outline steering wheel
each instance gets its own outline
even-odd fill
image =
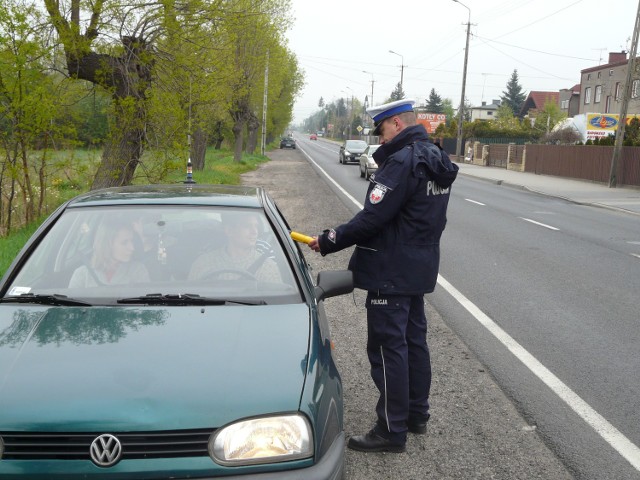
[[[258,281],[258,278],[254,275],[246,270],[233,268],[228,268],[224,269],[220,269],[211,271],[202,276],[199,280],[212,280],[220,278],[223,274],[233,274],[238,276],[238,279],[246,279],[254,281]]]

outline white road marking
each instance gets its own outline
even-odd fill
[[[545,224],[523,217],[517,217],[528,222],[547,228],[552,230],[559,231],[559,229],[555,227]]]
[[[438,283],[502,344],[590,426],[625,459],[638,471],[640,471],[640,448],[634,444],[565,384],[475,305],[440,275],[438,275]],[[348,198],[362,210],[362,205],[331,178],[305,151],[301,149],[307,158]],[[558,229],[541,224],[554,230]],[[528,219],[523,219],[535,223],[539,223]]]
[[[362,209],[363,205],[339,185],[323,168],[318,165],[304,149],[300,148],[300,149],[307,158],[332,184],[343,194],[359,208]]]
[[[631,253],[631,255],[635,257],[640,258],[640,254]]]
[[[483,206],[487,206],[485,204],[477,201],[466,198],[465,199],[466,201]]]
[[[634,444],[557,377],[466,297],[441,276],[439,274],[438,283],[453,297],[501,343],[533,373],[557,395],[577,414],[638,471],[640,471],[640,448]]]

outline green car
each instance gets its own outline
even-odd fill
[[[290,238],[290,229],[271,198],[260,188],[188,184],[104,189],[76,197],[54,212],[27,243],[0,282],[0,478],[41,479],[173,479],[202,478],[315,479],[342,478],[344,469],[342,381],[332,357],[329,327],[322,299],[351,292],[354,287],[350,271],[320,272],[314,283],[300,247]]]

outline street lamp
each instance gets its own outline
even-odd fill
[[[403,70],[404,66],[403,55],[400,54],[391,50],[389,50],[389,54],[390,53],[397,55],[401,57],[401,80],[400,84],[401,86],[401,90],[403,87]],[[455,1],[457,0],[453,0]]]
[[[374,77],[372,72],[364,71],[363,69],[362,73],[370,74],[371,76],[371,92],[370,103],[368,103],[372,106],[374,105],[373,101],[374,89],[374,84],[375,82]]]
[[[459,119],[456,148],[456,155],[459,161],[460,159],[462,144],[463,127],[464,113],[465,89],[466,85],[467,67],[469,46],[470,26],[470,9],[458,0],[452,0],[453,2],[458,3],[468,10],[468,16],[465,51],[463,72],[462,87],[461,99],[459,113]]]

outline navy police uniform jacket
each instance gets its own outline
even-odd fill
[[[446,223],[446,214],[450,193],[450,188],[457,175],[458,168],[439,147],[432,143],[422,125],[416,125],[404,129],[389,142],[382,145],[373,155],[378,165],[377,171],[372,175],[363,209],[347,223],[326,231],[318,238],[320,250],[323,255],[356,245],[348,267],[353,272],[355,287],[379,294],[414,295],[432,292],[435,288],[439,266],[439,242]]]

